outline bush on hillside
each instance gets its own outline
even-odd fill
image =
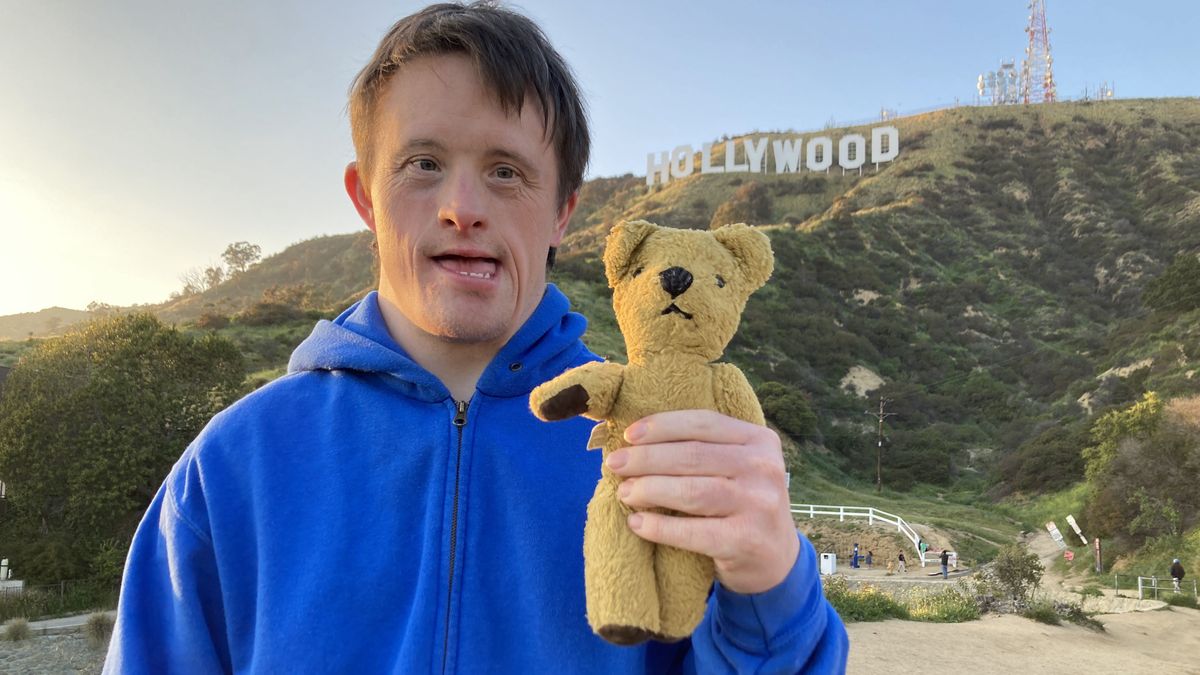
[[[234,345],[212,333],[192,338],[146,314],[131,314],[98,320],[62,337],[50,339],[26,353],[5,381],[5,395],[0,398],[0,473],[8,487],[7,509],[0,525],[0,538],[19,575],[33,583],[83,578],[91,563],[103,550],[105,540],[128,541],[144,511],[173,464],[211,416],[238,397],[244,375],[242,357]]]
[[[27,640],[32,637],[32,630],[28,621],[22,617],[10,619],[4,623],[2,631],[0,631],[0,635],[5,641],[14,642]]]
[[[257,303],[236,314],[235,319],[238,324],[249,326],[264,326],[284,324],[307,318],[306,311],[291,305],[263,301]]]

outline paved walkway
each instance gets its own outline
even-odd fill
[[[31,629],[34,635],[55,635],[75,632],[80,630],[87,622],[92,613],[78,615],[38,621],[33,621],[29,623]],[[107,614],[115,620],[116,611],[108,611]]]

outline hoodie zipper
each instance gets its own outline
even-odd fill
[[[467,412],[469,401],[455,401],[457,411],[452,423],[457,428],[457,449],[452,517],[450,529],[449,564],[448,592],[447,597],[447,616],[444,637],[442,673],[446,672],[448,658],[450,625],[452,616],[451,608],[455,568],[459,495],[459,485],[464,427],[467,421]]]

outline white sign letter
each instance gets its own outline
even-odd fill
[[[776,173],[797,172],[801,169],[800,155],[802,147],[802,139],[793,139],[777,140],[772,142]]]
[[[862,135],[856,134],[849,134],[840,138],[838,153],[838,163],[842,168],[851,170],[860,168],[866,161],[866,140]]]
[[[809,140],[807,147],[806,160],[806,168],[811,171],[824,171],[830,167],[832,163],[832,139],[828,137],[817,137]]]
[[[656,164],[654,153],[648,153],[647,158],[647,164],[646,185],[649,187],[654,186],[656,174],[661,174],[661,183],[665,185],[670,180],[670,154],[664,150],[660,155],[660,160]]]
[[[733,139],[725,142],[725,172],[744,172],[748,171],[748,164],[736,164],[735,147]]]
[[[872,156],[871,161],[876,164],[892,161],[898,154],[899,148],[898,128],[891,126],[885,127],[876,127],[872,129]]]
[[[694,170],[694,151],[690,145],[681,145],[674,150],[671,162],[671,173],[674,178],[678,179],[690,176]]]
[[[713,173],[722,173],[725,171],[724,167],[714,166],[711,163],[712,143],[704,143],[702,146],[702,155],[701,172],[702,174]]]
[[[745,151],[750,172],[757,173],[761,172],[768,139],[765,137],[759,139],[757,144],[748,139],[743,139],[743,146]]]

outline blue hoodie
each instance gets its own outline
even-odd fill
[[[151,504],[132,542],[106,672],[406,673],[831,672],[843,671],[848,646],[844,627],[821,593],[813,549],[805,540],[791,575],[777,588],[755,595],[738,595],[715,585],[706,618],[689,641],[618,648],[593,635],[586,621],[582,545],[586,507],[600,473],[600,454],[584,450],[592,424],[583,418],[550,424],[539,422],[527,408],[531,388],[574,366],[597,359],[580,341],[586,322],[551,285],[536,311],[487,367],[470,402],[456,402],[440,381],[409,358],[388,333],[373,292],[332,322],[322,321],[292,355],[288,375],[256,391],[216,416],[177,462]]]

